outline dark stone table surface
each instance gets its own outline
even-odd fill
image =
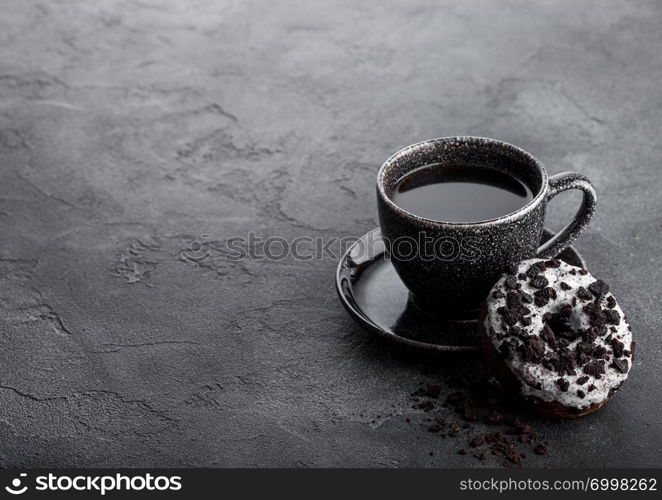
[[[660,260],[662,221],[662,86],[662,5],[658,2],[514,2],[383,2],[67,1],[44,2],[13,0],[3,3],[0,36],[0,466],[500,466],[503,459],[489,455],[484,462],[454,453],[468,438],[464,435],[444,439],[422,426],[429,414],[413,408],[410,396],[422,382],[442,384],[442,399],[454,374],[486,370],[478,357],[426,357],[392,348],[363,332],[343,310],[334,290],[335,259],[226,259],[226,240],[236,237],[355,237],[377,226],[373,183],[380,163],[400,147],[426,138],[461,134],[490,136],[518,144],[538,156],[552,173],[576,169],[593,179],[600,201],[596,218],[577,244],[594,274],[608,281],[630,319],[640,349],[629,381],[607,407],[587,419],[562,423],[521,416],[549,438],[549,454],[528,456],[526,466],[660,466],[661,424]],[[548,226],[558,229],[573,215],[578,198],[568,194],[551,205]],[[453,415],[440,404],[434,415]]]

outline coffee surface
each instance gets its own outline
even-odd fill
[[[392,201],[407,212],[429,219],[447,222],[478,222],[493,219],[513,212],[527,204],[533,197],[531,190],[520,180],[504,172],[487,167],[460,165],[429,165],[415,170],[404,176],[397,184],[391,196]]]

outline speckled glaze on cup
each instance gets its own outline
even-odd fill
[[[420,252],[412,257],[400,258],[396,252],[391,252],[390,258],[399,276],[413,295],[414,302],[430,312],[456,313],[460,316],[475,311],[509,263],[535,257],[554,257],[567,248],[589,223],[596,206],[596,193],[588,179],[577,173],[562,173],[549,177],[544,167],[536,158],[516,146],[493,139],[474,137],[447,137],[421,142],[407,147],[394,154],[380,168],[377,179],[377,194],[379,218],[382,233],[392,244],[399,239],[420,240],[421,234],[435,241],[454,241],[465,247],[477,251],[460,252],[453,258],[422,258]],[[466,165],[482,166],[497,169],[516,177],[530,188],[533,194],[531,201],[514,212],[481,222],[461,223],[430,220],[405,211],[392,202],[391,196],[399,180],[413,170],[431,164]],[[580,189],[583,193],[583,201],[573,220],[551,240],[538,247],[542,234],[547,203],[559,193],[571,189]],[[440,248],[440,255],[452,255]]]

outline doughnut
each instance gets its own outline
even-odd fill
[[[480,321],[481,340],[485,357],[503,384],[519,391],[527,403],[538,413],[548,416],[564,418],[577,418],[594,412],[606,403],[625,381],[631,368],[634,345],[630,327],[623,312],[605,282],[595,278],[585,269],[573,266],[556,259],[530,259],[511,266],[492,288],[481,310]]]

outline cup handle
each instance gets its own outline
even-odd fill
[[[597,202],[596,193],[594,187],[586,177],[580,174],[571,172],[565,172],[550,177],[548,182],[549,188],[546,201],[548,202],[561,192],[572,189],[580,189],[583,193],[583,197],[582,204],[571,222],[567,225],[557,234],[538,248],[537,252],[537,256],[541,258],[551,258],[557,256],[571,244],[588,225],[594,213]]]

